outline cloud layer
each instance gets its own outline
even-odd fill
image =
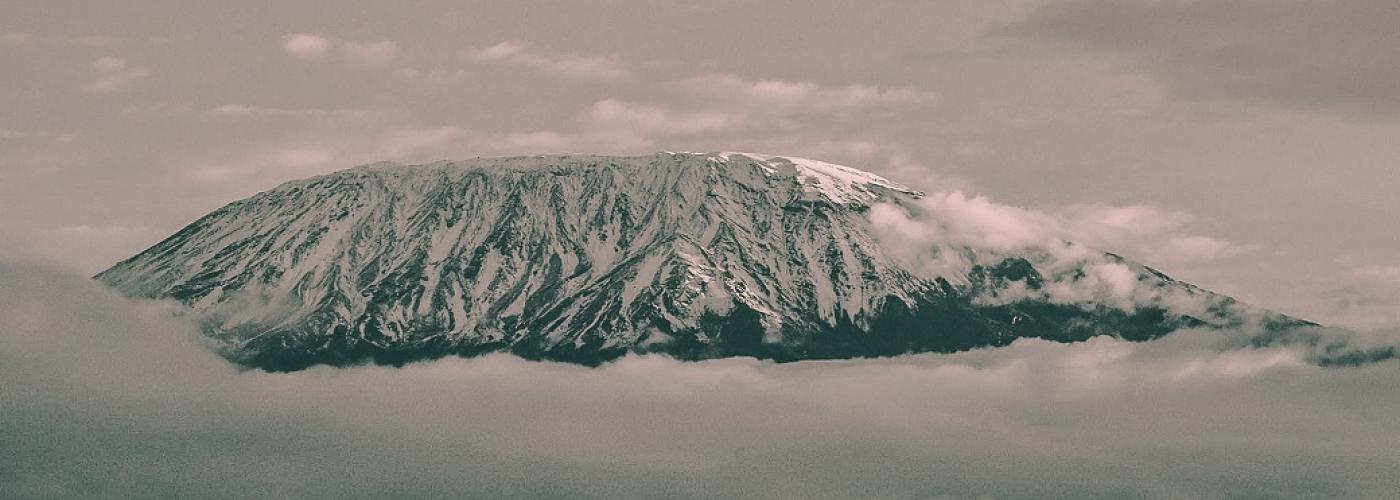
[[[1068,498],[1380,498],[1400,488],[1392,467],[1400,430],[1393,417],[1400,408],[1394,387],[1400,368],[1394,360],[1351,368],[1318,368],[1305,347],[1249,347],[1240,335],[1184,331],[1147,345],[1100,339],[1069,345],[1023,340],[1005,349],[873,360],[772,364],[743,358],[688,364],[662,358],[630,358],[596,369],[494,356],[387,368],[317,369],[293,374],[239,373],[204,348],[192,326],[172,317],[160,304],[127,302],[79,276],[28,259],[0,258],[0,424],[0,496],[25,498],[246,497],[347,498],[537,497]]]

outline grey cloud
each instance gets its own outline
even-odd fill
[[[1156,342],[1137,345],[1104,338],[1071,345],[1024,340],[1004,349],[872,360],[773,364],[744,358],[688,364],[662,358],[628,358],[597,369],[526,361],[504,356],[446,360],[395,368],[318,369],[294,374],[238,372],[205,349],[194,329],[157,303],[131,303],[83,278],[32,260],[0,257],[0,444],[0,496],[19,498],[358,498],[531,497],[1044,498],[1382,498],[1400,488],[1391,466],[1400,431],[1392,418],[1400,408],[1394,387],[1400,364],[1390,361],[1349,368],[1320,368],[1307,362],[1310,349],[1289,344],[1249,347],[1246,336],[1183,331]]]
[[[1025,38],[1061,42],[1084,48],[1121,54],[1162,78],[1183,95],[1199,98],[1241,100],[1301,109],[1325,110],[1357,115],[1400,117],[1400,62],[1400,4],[1390,0],[1362,0],[1339,2],[1300,0],[1230,0],[1208,1],[1153,0],[1056,0],[1032,12],[1026,19],[1001,29],[998,33]]]

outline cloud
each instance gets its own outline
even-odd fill
[[[19,46],[28,45],[32,38],[30,34],[26,32],[6,32],[0,35],[0,46]]]
[[[698,102],[663,105],[613,98],[595,101],[584,111],[576,132],[551,132],[561,137],[568,135],[574,147],[591,146],[610,151],[641,152],[667,141],[694,144],[697,139],[716,143],[716,137],[741,137],[741,141],[804,151],[811,156],[838,155],[846,158],[869,159],[883,152],[882,146],[872,141],[803,136],[804,113],[883,112],[906,106],[917,106],[936,100],[936,94],[905,88],[891,89],[855,84],[844,87],[829,88],[803,82],[761,81],[751,82],[731,76],[689,78],[670,86],[671,91],[681,90],[685,95],[676,100]],[[521,45],[504,43],[475,52],[474,57],[483,60],[514,60],[526,53]],[[766,131],[786,132],[787,138],[763,139]],[[694,146],[683,146],[677,149],[685,150]]]
[[[522,132],[506,134],[495,140],[490,141],[495,151],[508,151],[522,154],[531,153],[535,154],[546,153],[561,153],[574,151],[578,143],[578,136],[551,131],[537,131],[533,132]]]
[[[863,140],[821,140],[812,146],[813,153],[819,157],[840,156],[844,157],[868,159],[874,157],[881,151],[882,147],[875,142]]]
[[[1245,248],[1230,242],[1220,239],[1202,235],[1187,234],[1183,235],[1173,235],[1167,238],[1164,243],[1154,254],[1161,254],[1164,260],[1195,262],[1202,262],[1213,261],[1237,255],[1244,252]]]
[[[300,147],[285,149],[275,153],[272,158],[275,166],[283,168],[301,168],[312,167],[326,164],[335,157],[335,153],[331,148],[314,147]]]
[[[309,33],[295,33],[283,37],[281,41],[281,47],[287,53],[298,57],[309,58],[319,57],[323,55],[331,48],[332,42],[327,38],[320,35]]]
[[[489,47],[469,51],[470,57],[478,61],[489,62],[503,62],[543,70],[570,77],[585,79],[615,79],[627,76],[629,72],[625,65],[614,56],[585,56],[574,54],[552,55],[531,51],[524,44],[506,41]]]
[[[112,47],[122,43],[123,39],[115,36],[98,34],[85,35],[61,38],[62,43],[78,47],[95,48]]]
[[[1397,284],[1400,284],[1400,266],[1388,266],[1375,265],[1363,267],[1357,271],[1361,275],[1379,279]]]
[[[929,105],[937,103],[940,97],[937,93],[908,87],[886,88],[871,85],[853,84],[840,87],[828,87],[809,82],[773,80],[747,80],[737,76],[720,74],[695,77],[682,81],[681,86],[694,92],[741,103],[770,111],[779,110],[793,111],[832,112]]]
[[[71,236],[85,236],[98,233],[117,234],[124,234],[136,232],[144,233],[153,231],[152,228],[141,226],[131,226],[119,224],[111,225],[99,225],[80,224],[76,225],[59,227],[55,231],[60,234]]]
[[[377,42],[346,42],[340,48],[349,64],[366,67],[373,67],[382,66],[391,62],[397,58],[400,52],[400,48],[398,42],[385,40]]]
[[[1154,265],[1165,263],[1175,265],[1198,264],[1234,256],[1247,250],[1224,240],[1187,232],[1190,215],[1143,205],[1116,206],[1097,204],[1072,205],[1051,213],[997,203],[984,196],[970,195],[958,190],[935,191],[909,205],[878,204],[868,214],[883,247],[907,267],[930,278],[941,277],[955,283],[969,283],[974,266],[994,266],[1009,257],[1026,258],[1046,280],[1040,289],[1013,286],[979,299],[995,304],[1034,298],[1058,303],[1091,306],[1105,304],[1128,311],[1149,305],[1200,318],[1219,304],[1217,299],[1197,291],[1157,286],[1160,280],[1147,269],[1103,253],[1113,252]]]
[[[127,90],[151,76],[152,72],[147,68],[130,65],[125,59],[108,56],[100,58],[93,62],[92,69],[95,78],[81,87],[82,92],[92,94],[108,94],[120,92]]]
[[[1252,249],[1222,239],[1189,232],[1189,226],[1195,218],[1183,212],[1171,211],[1148,205],[1077,204],[1066,207],[1054,215],[1067,238],[1096,247],[1124,253],[1150,263],[1181,266],[1211,262],[1240,255]]]
[[[244,180],[253,176],[282,171],[275,176],[283,179],[287,171],[303,174],[320,170],[342,159],[341,151],[329,146],[317,144],[303,144],[269,148],[236,161],[219,162],[215,161],[199,162],[182,170],[182,176],[198,181],[210,183],[220,183],[232,180]]]
[[[37,130],[21,130],[0,128],[0,141],[7,140],[23,140],[30,139],[51,140],[59,144],[70,143],[79,137],[78,133],[70,131],[55,131],[43,129]]]
[[[1064,212],[1068,217],[1086,222],[1124,231],[1134,236],[1141,236],[1180,228],[1192,219],[1189,215],[1181,212],[1167,212],[1155,207],[1144,205],[1119,206],[1099,204],[1081,204],[1068,207]]]
[[[396,60],[402,51],[399,43],[391,40],[369,42],[346,40],[336,40],[323,35],[308,33],[295,33],[281,38],[282,49],[287,53],[297,57],[310,59],[323,57],[333,49],[337,49],[341,60],[349,66],[363,68],[374,68],[384,66]]]
[[[0,460],[0,496],[20,498],[125,498],[157,496],[216,498],[706,497],[895,498],[1384,498],[1400,488],[1391,460],[1400,432],[1391,423],[1400,406],[1394,387],[1400,364],[1393,360],[1339,368],[1318,368],[1309,356],[1340,341],[1374,350],[1395,343],[1394,335],[1338,337],[1336,333],[1313,334],[1302,343],[1251,343],[1248,335],[1185,331],[1142,345],[1101,338],[1071,345],[1023,339],[1003,349],[865,360],[776,364],[744,358],[688,363],[654,357],[632,357],[595,369],[493,356],[388,367],[322,368],[291,374],[239,372],[207,350],[194,325],[178,320],[161,303],[130,303],[84,278],[11,254],[0,260],[0,434],[7,451]]]
[[[54,261],[71,263],[94,262],[111,265],[113,255],[131,255],[168,235],[170,228],[151,225],[148,220],[135,219],[109,213],[64,217],[64,222],[33,231],[30,237],[24,239],[33,251]],[[81,271],[94,271],[94,269],[81,269]]]
[[[238,103],[226,103],[209,109],[208,113],[214,116],[230,118],[237,117],[265,116],[270,117],[310,117],[333,116],[366,116],[374,113],[366,109],[350,108],[329,109],[317,108],[284,108],[257,106]]]
[[[423,152],[427,150],[439,149],[464,135],[465,131],[455,126],[440,126],[421,128],[405,128],[392,132],[381,140],[378,150],[384,157],[398,159]]]
[[[890,157],[884,168],[888,178],[906,182],[908,186],[927,192],[939,192],[958,191],[969,192],[973,191],[973,185],[971,181],[963,177],[941,173],[934,168],[915,160],[909,153],[902,151],[895,151]]]
[[[626,149],[650,147],[655,136],[704,134],[734,129],[744,125],[745,115],[739,112],[709,111],[678,112],[669,109],[613,99],[605,99],[594,103],[587,112],[584,129],[599,142]]]
[[[622,101],[615,99],[607,99],[593,103],[588,117],[594,125],[606,128],[641,129],[662,133],[689,134],[729,129],[741,123],[744,117],[730,114],[714,112],[674,113],[666,109]]]
[[[1286,107],[1392,118],[1400,116],[1400,62],[1400,53],[1392,48],[1400,45],[1400,10],[1392,0],[1361,0],[1346,2],[1322,2],[1303,0],[1184,1],[1134,0],[1056,0],[1035,9],[1026,18],[997,31],[1001,34],[1120,55],[1168,83],[1179,94],[1193,98],[1238,100]]]
[[[501,42],[495,45],[475,51],[475,58],[479,60],[490,61],[509,60],[521,57],[526,52],[523,45],[511,42]]]
[[[471,76],[471,72],[465,69],[434,68],[422,69],[402,67],[394,69],[390,74],[401,80],[433,85],[456,84]]]
[[[1393,329],[1400,329],[1400,301],[1395,296],[1393,290],[1377,289],[1358,284],[1339,288],[1318,290],[1304,290],[1315,304],[1314,311],[1309,311],[1309,317],[1326,324],[1366,330]],[[1383,281],[1382,287],[1392,286],[1394,282]]]
[[[225,165],[204,163],[195,165],[186,170],[183,175],[195,180],[205,182],[222,182],[232,179],[244,170],[236,167]]]
[[[548,130],[490,135],[477,139],[483,150],[516,154],[533,154],[543,152],[576,152],[580,151],[645,152],[660,140],[679,137],[693,137],[739,129],[745,126],[746,116],[741,112],[711,111],[683,111],[610,98],[594,102],[578,118],[578,132],[566,132]]]

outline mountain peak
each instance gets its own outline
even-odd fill
[[[833,201],[840,202],[869,202],[879,197],[869,188],[878,187],[917,196],[923,195],[921,193],[872,173],[846,166],[804,158],[740,152],[726,152],[707,154],[728,161],[739,156],[756,161],[771,174],[781,173],[795,175],[804,186],[808,186],[812,194],[820,194]]]
[[[654,169],[677,168],[701,168],[715,164],[745,165],[758,168],[767,178],[794,178],[808,201],[823,200],[840,204],[872,204],[890,192],[919,197],[922,193],[878,175],[853,167],[793,156],[740,152],[659,152],[654,154],[635,156],[612,156],[581,154],[528,155],[504,157],[486,157],[457,161],[442,160],[423,164],[406,164],[383,161],[359,166],[329,175],[352,173],[391,173],[404,170],[459,169],[487,169],[516,171],[586,169],[615,164],[641,164]]]
[[[224,342],[232,359],[265,369],[298,369],[314,363],[403,362],[444,355],[507,351],[530,357],[595,363],[633,352],[660,352],[688,359],[744,355],[786,360],[882,355],[1003,345],[1024,336],[1076,341],[1101,333],[1142,340],[1185,326],[1239,322],[1229,300],[1106,257],[1082,266],[1045,266],[1034,250],[1021,255],[954,247],[939,256],[976,264],[953,275],[934,275],[908,261],[909,249],[891,246],[871,221],[873,204],[907,205],[921,194],[871,173],[815,160],[748,153],[660,153],[646,156],[539,155],[408,165],[378,163],[289,183],[221,208],[97,277],[128,295],[180,301],[200,315],[209,335]],[[1157,302],[1124,305],[1070,292],[1124,282],[1139,287]],[[1171,308],[1170,301],[1201,303],[1194,313]]]

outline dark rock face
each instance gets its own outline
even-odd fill
[[[1246,320],[1232,300],[1175,281],[1147,268],[1108,255],[1103,258],[1137,274],[1138,284],[1206,304],[1185,314],[1162,302],[1130,307],[1047,299],[1050,283],[1079,278],[1043,275],[1033,256],[978,255],[977,249],[957,249],[983,262],[953,276],[932,276],[912,268],[881,244],[867,215],[871,206],[885,203],[915,211],[920,194],[871,174],[821,162],[743,154],[665,154],[640,157],[525,157],[410,166],[376,164],[287,184],[219,209],[149,249],[96,276],[127,295],[178,300],[198,312],[209,335],[222,341],[231,360],[269,370],[296,370],[315,364],[398,363],[507,350],[525,357],[595,364],[633,352],[659,352],[686,359],[747,356],[785,360],[879,356],[1004,345],[1024,336],[1071,342],[1106,333],[1136,340],[1153,338],[1182,327],[1237,324]]]

